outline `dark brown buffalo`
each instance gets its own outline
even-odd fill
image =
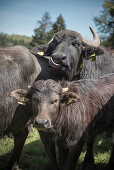
[[[31,53],[30,53],[28,49],[22,46],[13,46],[15,47],[4,48],[0,48],[0,138],[9,133],[13,133],[14,137],[14,148],[13,153],[9,162],[7,169],[14,169],[18,167],[18,163],[22,149],[28,134],[28,121],[31,116],[29,113],[28,109],[23,111],[23,107],[18,104],[16,100],[10,97],[10,92],[18,88],[22,88],[26,90],[27,90],[30,85],[34,82],[36,78],[39,79],[44,79],[44,80],[48,78],[57,79],[61,79],[64,75],[53,72],[52,71],[48,64],[48,59],[42,57],[37,55],[37,57]]]
[[[8,164],[7,169],[14,169],[18,167],[18,164],[21,152],[27,136],[28,134],[28,122],[31,117],[29,111],[24,108],[24,112],[22,108],[17,102],[17,101],[9,96],[10,92],[18,88],[22,88],[26,90],[27,90],[30,85],[37,79],[45,79],[43,80],[50,79],[60,80],[66,77],[64,73],[59,73],[58,75],[58,71],[53,71],[49,66],[49,60],[39,55],[34,55],[26,48],[22,46],[13,46],[15,47],[1,48],[0,49],[0,138],[9,133],[13,133],[14,139],[14,149],[10,160]],[[39,46],[39,51],[46,46]],[[53,141],[51,146],[55,146],[54,145]],[[24,128],[21,128],[21,124],[22,126]]]
[[[41,68],[35,56],[31,54],[27,48],[20,46],[16,46],[14,47],[4,48],[0,48],[0,138],[9,133],[13,133],[14,137],[14,149],[11,158],[7,167],[7,169],[16,169],[17,167],[21,152],[25,141],[28,134],[28,127],[26,126],[23,127],[23,122],[27,119],[26,123],[24,124],[27,124],[29,113],[24,117],[21,111],[21,109],[18,103],[10,96],[10,92],[18,88],[22,88],[27,90],[29,86],[33,83],[37,76],[41,71]],[[13,126],[14,124],[18,126]]]
[[[43,79],[45,80],[50,78],[56,80],[54,79],[58,80],[65,79],[70,80],[75,77],[69,76],[67,75],[67,71],[60,71],[59,73],[58,69],[53,69],[49,68],[48,63],[48,59],[38,55],[36,55],[36,57],[29,52],[29,50],[24,47],[18,46],[14,47],[8,48],[0,48],[0,101],[0,129],[0,135],[1,137],[6,134],[10,132],[12,132],[11,129],[14,129],[12,124],[13,117],[15,117],[15,111],[18,106],[18,103],[14,100],[9,97],[9,93],[13,90],[18,88],[22,88],[27,89],[29,84],[30,85],[31,85],[37,77],[37,79]],[[18,147],[20,146],[15,147],[20,143],[15,142],[15,144],[14,150],[21,148],[18,154],[15,150],[9,164],[9,170],[11,167],[15,167],[18,163],[22,147],[22,146]],[[50,154],[50,149],[53,154],[51,161],[52,163],[52,160],[56,162],[55,160],[54,147],[55,144],[50,139],[46,144],[49,142],[50,147],[49,152]],[[39,51],[43,49],[44,51],[51,52],[50,43],[49,44],[47,49],[47,46],[39,46]],[[77,67],[77,70],[73,71],[74,66],[73,68],[72,66],[69,72],[78,74],[80,67]],[[24,135],[22,130],[21,128],[20,134],[21,140],[23,144],[22,143],[23,146],[26,137],[24,138],[23,136],[23,141],[21,135]],[[13,135],[17,136],[16,131],[20,131],[19,130],[17,125],[17,129],[15,126],[15,135],[13,131]],[[42,139],[44,138],[44,143],[47,138],[47,135],[46,138],[45,138],[42,133]],[[18,137],[13,139],[16,141],[16,138],[19,140],[19,134]],[[66,66],[62,68],[68,68],[67,64]],[[26,116],[28,117],[27,113],[25,110]],[[95,39],[94,43],[97,42],[95,37]],[[19,114],[16,110],[16,115]],[[95,36],[97,34],[93,31]],[[98,50],[101,52],[102,54],[102,50]],[[18,123],[13,121],[14,122],[13,124]],[[77,34],[77,40],[78,38],[78,34]],[[26,135],[28,132],[24,136],[28,136]]]
[[[114,55],[113,51],[105,49],[104,47],[100,46],[100,41],[97,33],[91,28],[90,29],[94,37],[93,41],[89,41],[87,40],[78,33],[74,31],[68,30],[62,30],[54,35],[52,39],[48,44],[46,48],[46,46],[35,47],[30,51],[34,54],[38,52],[38,50],[43,50],[46,56],[51,56],[49,62],[50,67],[53,69],[53,72],[59,72],[59,74],[63,73],[64,75],[64,79],[69,80],[85,79],[87,78],[91,79],[95,79],[110,73],[114,73]],[[89,149],[93,147],[89,144],[86,150],[91,150]],[[47,135],[46,138],[41,137],[44,141],[47,139]],[[53,146],[52,143],[51,146]],[[52,150],[52,148],[49,149]]]
[[[100,45],[100,40],[98,35],[91,27],[90,29],[94,37],[93,41],[89,41],[85,39],[82,35],[77,32],[69,30],[62,30],[58,32],[53,36],[52,40],[48,43],[47,48],[45,46],[42,48],[47,56],[51,56],[49,64],[50,64],[50,66],[56,70],[58,70],[61,72],[65,72],[68,81],[69,80],[83,79],[87,78],[91,79],[91,78],[95,79],[110,73],[114,73],[114,56],[107,50],[101,46]],[[37,47],[33,47],[35,48],[30,52],[37,53]]]
[[[53,136],[53,140],[57,142],[59,153],[59,165],[61,170],[74,170],[76,162],[82,150],[84,143],[86,142],[91,145],[93,142],[95,137],[99,134],[105,131],[110,131],[114,132],[114,74],[111,74],[104,77],[94,80],[87,79],[74,82],[58,82],[58,83],[53,80],[45,80],[47,81],[42,80],[35,82],[31,88],[28,93],[21,93],[24,91],[20,90],[13,91],[11,95],[17,99],[21,102],[23,102],[23,97],[27,97],[29,100],[29,106],[31,105],[32,110],[34,117],[34,125],[39,129],[48,135],[47,141],[50,135]],[[88,163],[93,163],[94,159],[91,151],[86,154],[85,161],[90,162]],[[111,157],[109,162],[110,168],[114,169],[114,145],[113,147]],[[53,167],[53,170],[58,168],[57,167]],[[27,108],[28,103],[27,101],[26,106]]]

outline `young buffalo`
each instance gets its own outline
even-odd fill
[[[76,81],[72,82],[58,82],[58,83],[53,80],[45,80],[47,81],[42,80],[35,82],[27,94],[20,90],[12,91],[11,95],[18,99],[20,102],[24,102],[24,96],[30,100],[25,103],[31,105],[34,117],[34,125],[41,131],[48,135],[48,139],[53,133],[53,138],[57,143],[58,148],[59,152],[59,166],[61,170],[74,170],[76,162],[82,150],[84,143],[87,142],[87,145],[92,146],[95,138],[97,135],[105,131],[110,131],[114,132],[114,74],[111,74],[104,77],[100,78],[96,80],[88,80],[90,79]],[[92,164],[94,163],[93,153],[88,150],[85,157],[84,163],[87,164],[87,163]],[[114,145],[112,151],[109,163],[110,169],[114,167]],[[49,149],[46,146],[46,140],[45,142],[45,147],[46,151]],[[56,165],[53,169],[57,169]]]

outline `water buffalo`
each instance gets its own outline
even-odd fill
[[[87,40],[78,33],[74,31],[68,30],[63,30],[55,34],[52,39],[48,44],[44,51],[45,51],[45,55],[50,56],[51,56],[50,61],[50,66],[56,69],[60,70],[60,72],[65,72],[67,76],[67,80],[73,80],[85,78],[94,78],[92,79],[98,78],[105,75],[109,73],[113,73],[114,71],[114,56],[110,55],[110,53],[101,46],[100,45],[100,40],[98,35],[90,26],[90,29],[93,35],[94,39],[93,41],[89,41]],[[37,51],[36,48],[35,51]]]
[[[49,63],[50,67],[53,68],[54,71],[58,71],[60,73],[64,72],[64,79],[69,80],[75,80],[85,78],[93,79],[98,78],[105,75],[109,73],[114,73],[114,53],[111,54],[110,52],[101,46],[100,45],[100,40],[98,35],[91,27],[90,29],[93,35],[94,39],[93,41],[89,41],[87,40],[78,33],[74,31],[68,30],[63,30],[55,34],[52,39],[48,44],[46,48],[46,46],[40,46],[40,50],[42,49],[44,52],[46,56],[51,56]],[[37,47],[34,47],[31,51],[33,54],[37,53]],[[88,151],[93,147],[89,145],[87,145],[87,154],[88,156]],[[42,137],[42,140],[46,140],[47,138]],[[52,150],[51,147],[50,150]]]
[[[112,130],[110,131],[114,132],[114,74],[107,75],[109,76],[102,77],[96,80],[85,79],[77,81],[71,82],[65,81],[58,82],[58,83],[53,80],[49,80],[43,81],[45,80],[36,81],[32,86],[28,93],[24,92],[24,96],[21,89],[16,90],[12,92],[12,96],[16,98],[19,102],[23,102],[23,97],[27,97],[31,106],[34,117],[34,123],[35,127],[48,134],[49,139],[49,135],[53,136],[53,140],[57,142],[59,153],[59,162],[60,170],[74,170],[76,162],[82,150],[83,146],[85,142],[89,143],[93,142],[95,137],[102,132]],[[113,146],[112,153],[109,161],[110,169],[114,167],[114,144]],[[93,154],[90,152],[88,156],[90,160],[87,160],[87,154],[85,160],[92,162],[93,160]]]
[[[72,77],[72,73],[77,75],[80,71],[80,66],[77,67],[77,74],[76,71],[74,72],[74,66],[69,69],[67,64],[63,64],[62,67],[56,63],[51,59],[50,64],[54,63],[54,69],[53,67],[49,68],[48,63],[48,59],[43,57],[36,54],[36,51],[32,50],[28,51],[25,47],[17,46],[16,47],[6,48],[5,49],[1,48],[0,51],[0,64],[1,68],[0,77],[0,90],[1,88],[0,95],[1,102],[0,107],[0,119],[1,117],[0,125],[1,129],[0,134],[1,137],[9,132],[11,132],[11,128],[10,128],[13,118],[15,114],[15,111],[18,106],[18,103],[14,100],[9,97],[9,93],[13,90],[18,88],[22,88],[27,89],[28,85],[31,85],[34,81],[36,79],[43,79],[45,80],[50,78],[55,80],[68,79],[66,80],[78,79],[76,78],[78,77],[73,75]],[[53,154],[52,158],[51,158],[50,162],[52,162],[52,168],[56,163],[55,153],[54,149],[55,145],[53,141],[52,142],[50,137],[49,141],[44,139],[47,139],[47,137],[44,133],[40,134],[40,135],[45,145],[49,145],[48,154],[50,154],[50,149]],[[23,143],[21,147],[16,147],[17,143],[15,141],[15,145],[13,155],[11,158],[9,165],[9,170],[11,166],[12,167],[16,167],[16,165],[17,165],[25,139],[24,139],[22,143]],[[46,55],[48,55],[51,50],[53,51],[50,45],[51,41],[47,46],[43,45],[38,47],[39,51],[43,49],[44,50]],[[18,140],[23,135],[24,135],[21,130],[20,137],[18,134]],[[16,152],[16,148],[21,148],[18,154]],[[99,54],[103,53],[102,50],[98,50],[100,51]],[[69,71],[68,72],[64,70],[66,69],[67,70],[67,67]],[[16,141],[17,136],[13,139]],[[95,32],[93,31],[95,36],[97,36]],[[55,69],[55,64],[57,67],[57,69]],[[3,100],[2,101],[2,96],[4,96]],[[25,135],[27,136],[28,131]],[[15,132],[15,134],[17,130],[16,128]],[[69,73],[70,70],[71,73]],[[45,143],[46,140],[46,144]]]
[[[21,88],[28,89],[28,85],[31,85],[34,81],[39,73],[41,72],[41,68],[35,56],[32,55],[27,48],[20,46],[14,46],[16,47],[4,48],[0,48],[0,138],[6,134],[10,132],[12,132],[14,136],[14,148],[12,156],[8,165],[7,169],[16,169],[23,146],[28,133],[28,128],[26,127],[22,129],[20,127],[20,131],[18,128],[13,128],[12,123],[13,118],[14,120],[16,109],[19,104],[9,95],[11,91],[16,90],[14,89]],[[20,126],[21,124],[22,118],[20,118]],[[18,121],[18,118],[16,123],[15,121],[15,125]],[[22,115],[21,112],[20,115]]]
[[[54,72],[53,73],[51,69],[48,65],[48,59],[42,57],[37,55],[37,57],[31,53],[30,53],[28,49],[22,46],[17,46],[13,47],[5,48],[0,48],[0,138],[7,134],[12,132],[14,136],[14,149],[11,158],[7,167],[7,169],[16,169],[17,167],[21,152],[25,141],[28,134],[28,120],[31,116],[29,113],[29,111],[25,109],[23,112],[23,107],[19,105],[15,99],[11,98],[10,93],[12,91],[18,88],[22,88],[26,90],[27,90],[30,85],[34,82],[36,78],[40,79],[44,79],[44,80],[48,78],[57,79],[62,78],[63,74],[59,75]]]
[[[13,47],[5,48],[0,48],[0,138],[7,134],[12,132],[14,136],[14,149],[10,160],[8,164],[7,169],[16,169],[18,166],[18,164],[21,152],[27,136],[28,134],[28,126],[29,128],[28,120],[31,116],[31,115],[28,110],[24,109],[24,111],[23,112],[23,107],[18,104],[16,100],[15,100],[9,96],[10,92],[18,88],[22,88],[26,90],[28,89],[28,85],[29,87],[35,80],[39,79],[43,79],[45,80],[50,78],[52,79],[59,80],[64,79],[66,75],[63,73],[58,73],[58,71],[53,71],[49,66],[49,60],[37,54],[38,55],[33,55],[28,49],[22,46],[17,46]],[[52,142],[51,147],[51,148],[55,148],[55,143]],[[45,46],[39,46],[39,53],[42,48],[45,48]],[[21,128],[22,123],[23,124],[23,128]],[[51,143],[51,140],[48,142]],[[25,112],[25,114],[22,113]],[[21,118],[19,117],[22,116]]]

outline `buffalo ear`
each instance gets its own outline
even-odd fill
[[[64,103],[65,103],[66,107],[67,106],[72,103],[77,101],[80,100],[80,97],[76,94],[72,92],[69,92],[65,94],[62,96],[62,98],[61,102]]]
[[[94,50],[96,55],[100,55],[104,54],[104,49],[101,47],[95,47]]]
[[[104,54],[104,49],[101,47],[94,47],[88,46],[90,47],[86,47],[83,51],[82,54],[85,59],[90,59],[91,57],[93,62],[94,61],[96,60],[96,56],[98,56]]]
[[[27,91],[23,89],[18,89],[13,91],[10,93],[10,97],[11,96],[18,100],[18,103],[21,104],[25,105],[26,102],[29,101],[29,100],[30,99],[25,97],[27,93]]]
[[[40,45],[34,47],[30,49],[30,51],[32,54],[37,55],[37,54],[41,56],[44,56],[45,54],[45,50],[47,49],[47,45],[42,45],[44,44]]]

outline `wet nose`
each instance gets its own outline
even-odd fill
[[[49,121],[46,119],[37,119],[37,123],[40,124],[44,125],[45,124]]]
[[[46,119],[36,119],[34,123],[34,127],[38,127],[43,126],[48,123],[48,120]]]
[[[53,60],[53,61],[58,64],[60,64],[68,57],[64,54],[55,53],[51,56]]]

